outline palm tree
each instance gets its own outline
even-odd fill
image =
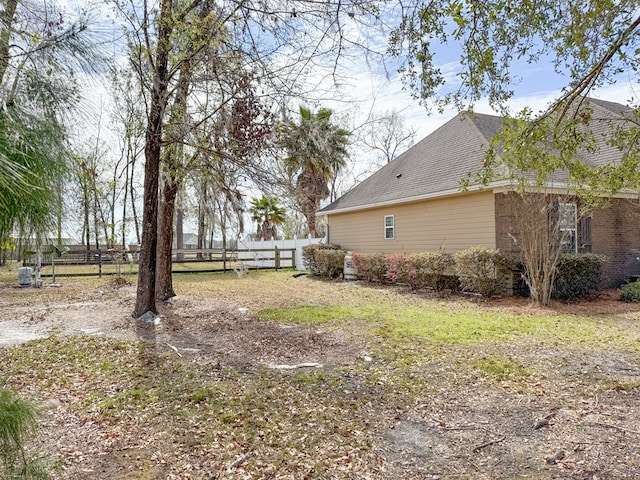
[[[263,196],[261,199],[252,199],[251,203],[250,212],[253,220],[258,223],[257,230],[257,237],[261,240],[268,240],[276,237],[276,232],[277,226],[283,224],[286,218],[286,209],[280,206],[278,199]]]
[[[316,215],[320,202],[328,197],[330,193],[329,183],[335,180],[338,173],[346,164],[347,150],[349,132],[331,123],[332,110],[321,108],[314,114],[309,109],[300,106],[300,123],[290,121],[285,123],[282,129],[281,143],[289,154],[284,161],[285,167],[291,181],[296,202],[305,216],[310,236],[316,237]]]
[[[63,15],[55,5],[20,2],[16,0],[7,0],[0,15],[0,244],[15,231],[22,237],[42,237],[58,225],[58,234],[62,209],[62,191],[69,155],[67,140],[68,136],[64,123],[72,109],[78,102],[78,88],[73,72],[83,67],[90,72],[100,68],[96,54],[98,49],[88,42],[100,40],[92,32],[87,17],[83,15],[71,22],[63,22]],[[25,36],[24,31],[35,32]]]
[[[65,157],[63,151],[59,125],[44,118],[26,125],[19,121],[25,118],[18,115],[10,117],[12,109],[0,109],[0,243],[8,238],[14,229],[23,237],[46,232],[53,228],[61,182],[65,169]]]

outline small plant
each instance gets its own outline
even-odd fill
[[[402,253],[386,254],[384,258],[386,265],[386,271],[385,276],[391,283],[407,283],[409,279],[409,271],[407,261],[407,257]]]
[[[452,254],[446,252],[441,249],[437,251],[412,254],[408,257],[409,271],[409,282],[413,289],[427,287],[439,291],[450,289],[456,290],[459,286],[459,282],[456,276],[452,274],[455,266],[455,260]]]
[[[583,297],[588,295],[598,288],[602,276],[603,270],[607,260],[605,256],[593,254],[564,254],[559,259],[557,265],[557,271],[552,295],[556,298],[564,300]]]
[[[475,247],[455,253],[456,268],[456,272],[460,279],[460,283],[463,290],[478,293],[486,297],[504,293],[503,278],[504,273],[509,270],[510,263],[498,249],[489,249],[482,247]]]
[[[32,405],[25,400],[18,398],[12,391],[0,386],[0,479],[47,479],[48,475],[42,466],[36,461],[29,458],[24,447],[29,436],[35,433],[37,426],[36,414]]]
[[[347,253],[343,250],[327,249],[318,249],[315,253],[315,259],[317,272],[315,274],[323,278],[336,278],[342,275],[344,267],[344,259]]]
[[[362,254],[356,253],[352,253],[352,259],[358,272],[358,276],[369,282],[383,283],[386,280],[387,266],[384,255],[379,253],[366,253]]]
[[[196,403],[200,403],[205,401],[210,397],[210,393],[207,389],[203,388],[199,388],[194,392],[190,395],[189,399],[193,402]]]
[[[116,276],[111,279],[110,283],[113,288],[118,288],[131,286],[132,284],[130,280],[122,276]]]
[[[473,361],[472,365],[476,368],[482,371],[488,375],[494,377],[499,380],[519,380],[530,376],[531,372],[518,363],[511,359],[500,355],[493,355]]]
[[[620,289],[620,300],[624,302],[635,303],[640,303],[640,282],[634,282],[622,286]]]
[[[306,270],[310,271],[314,275],[320,276],[321,275],[317,261],[317,253],[321,250],[341,250],[341,246],[334,244],[314,244],[302,247],[302,252],[303,264]]]
[[[249,266],[244,262],[238,262],[237,266],[232,267],[238,278],[240,279],[244,277],[248,274],[249,268]]]
[[[122,265],[126,262],[127,258],[127,254],[124,247],[115,247],[107,250],[108,255],[112,258],[116,266],[116,274],[118,279],[122,278]]]

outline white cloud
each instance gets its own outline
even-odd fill
[[[417,129],[416,142],[442,125],[457,113],[453,108],[441,113],[435,111],[429,112],[408,91],[397,72],[398,60],[379,56],[375,52],[385,52],[389,33],[354,22],[346,24],[345,34],[353,44],[366,44],[371,50],[370,55],[354,51],[348,52],[336,67],[332,64],[325,67],[310,63],[303,70],[296,72],[310,98],[290,98],[288,106],[296,111],[299,104],[308,104],[313,108],[321,106],[333,109],[337,118],[348,117],[354,126],[364,123],[372,112],[381,113],[392,110],[400,111],[406,126]],[[521,62],[515,66],[514,78],[521,78],[522,82],[515,88],[517,95],[508,103],[513,113],[528,107],[535,112],[545,110],[548,105],[560,95],[565,79],[555,73],[550,63],[533,65]],[[638,101],[640,85],[622,77],[619,83],[603,87],[591,93],[593,97],[624,103],[629,100]],[[85,90],[89,108],[95,112],[93,123],[89,122],[83,129],[83,133],[95,136],[98,112],[107,109],[111,104],[107,85],[97,82]],[[460,67],[456,61],[448,61],[439,66],[447,82],[447,88],[461,84],[458,75]],[[362,152],[354,152],[352,158],[358,162],[357,168],[366,169],[372,160]],[[288,52],[290,56],[284,53],[278,62],[284,67],[298,57],[299,52]],[[484,100],[473,107],[480,113],[495,113]],[[118,143],[109,141],[116,148]],[[103,137],[109,134],[101,132]]]

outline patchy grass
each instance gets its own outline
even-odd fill
[[[486,374],[499,380],[510,380],[514,381],[526,379],[531,376],[531,372],[525,368],[519,363],[503,355],[491,355],[489,356],[474,360],[471,363],[472,366],[482,371]]]
[[[323,282],[308,278],[292,278],[292,272],[253,271],[242,279],[233,273],[175,276],[175,287],[185,304],[183,323],[203,322],[192,343],[222,334],[229,325],[239,325],[224,339],[231,344],[236,336],[249,337],[248,346],[273,353],[285,332],[300,331],[298,338],[323,349],[336,348],[335,338],[364,344],[365,355],[347,349],[349,357],[335,367],[316,369],[270,370],[247,353],[243,361],[225,364],[223,352],[232,345],[215,346],[210,352],[179,356],[163,343],[59,335],[0,350],[0,377],[13,389],[44,404],[53,398],[63,405],[48,415],[40,447],[47,452],[55,478],[241,479],[313,479],[474,478],[639,478],[640,466],[629,447],[639,430],[640,332],[636,313],[576,315],[559,310],[533,310],[498,302],[476,303],[462,297],[445,298],[411,293],[400,288],[375,288],[357,283]],[[2,291],[1,308],[22,307],[36,302],[61,306],[91,298],[114,308],[124,301],[108,280],[70,279],[59,289]],[[241,316],[236,307],[245,307],[265,321],[257,323],[270,334],[252,337]],[[235,307],[206,314],[192,306],[215,298]],[[174,317],[180,301],[166,310],[166,325],[179,333],[182,324]],[[568,449],[566,460],[552,464],[544,460],[561,448]],[[541,418],[547,421],[544,427],[533,429]]]
[[[3,377],[15,388],[39,398],[60,397],[60,392],[65,391],[64,401],[84,423],[125,428],[133,423],[138,431],[129,441],[138,441],[138,435],[152,435],[160,429],[166,436],[166,443],[154,445],[147,455],[159,454],[170,443],[176,456],[203,456],[209,461],[194,471],[196,478],[214,474],[247,453],[245,468],[266,476],[287,472],[297,478],[349,478],[348,472],[356,468],[375,473],[379,463],[371,451],[371,427],[378,423],[371,397],[359,391],[339,372],[300,372],[283,374],[266,369],[245,373],[221,370],[208,363],[182,363],[169,354],[153,355],[138,348],[133,343],[82,337],[52,337],[16,348],[0,350]],[[181,469],[177,465],[167,465],[165,474],[180,475]],[[128,446],[128,438],[125,434],[121,441]]]
[[[354,320],[362,320],[369,335],[404,341],[410,339],[427,341],[434,345],[475,344],[490,341],[506,342],[521,337],[531,337],[564,344],[569,343],[602,348],[625,346],[638,349],[637,332],[629,332],[625,325],[618,325],[610,320],[604,321],[599,317],[576,316],[514,315],[491,311],[484,311],[471,305],[459,304],[455,310],[449,305],[441,309],[443,301],[424,298],[417,301],[418,305],[403,305],[396,302],[362,303],[342,303],[318,305],[304,305],[292,307],[274,307],[262,309],[258,313],[262,318],[281,322],[316,325],[329,324],[339,326]]]

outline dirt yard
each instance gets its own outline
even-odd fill
[[[614,291],[593,300],[555,305],[550,309],[531,308],[525,299],[496,299],[486,303],[456,297],[432,304],[427,296],[351,283],[323,283],[307,278],[277,277],[277,289],[235,282],[233,287],[199,291],[183,285],[194,294],[181,294],[162,308],[157,322],[137,323],[131,317],[136,289],[103,282],[94,286],[68,281],[61,288],[20,289],[0,284],[0,344],[5,352],[19,352],[22,348],[36,348],[38,339],[54,333],[58,338],[116,339],[132,345],[149,345],[174,370],[180,365],[195,370],[187,375],[224,372],[229,381],[240,382],[245,377],[274,389],[291,382],[315,382],[321,371],[326,376],[319,391],[311,394],[298,383],[291,384],[297,396],[303,389],[306,402],[314,403],[307,420],[321,430],[319,410],[338,403],[345,412],[335,413],[329,441],[317,440],[310,452],[303,435],[291,440],[286,433],[275,435],[267,448],[268,433],[244,432],[244,444],[236,438],[226,443],[210,438],[214,433],[198,423],[191,430],[188,425],[168,424],[161,427],[134,408],[128,420],[86,410],[95,380],[54,382],[36,375],[30,380],[26,367],[0,368],[0,377],[9,376],[7,385],[39,401],[43,411],[43,425],[38,444],[53,460],[55,478],[640,479],[640,308],[618,302]],[[515,322],[535,315],[557,318],[559,323],[567,315],[590,316],[587,330],[603,325],[603,336],[626,332],[618,346],[616,338],[596,349],[587,341],[583,346],[579,331],[575,340],[522,334],[508,340],[433,344],[429,339],[401,339],[397,344],[359,332],[360,319],[346,324],[292,324],[260,320],[257,314],[268,306],[320,305],[348,302],[355,292],[373,300],[415,305],[417,308],[450,308],[513,317]],[[165,438],[180,429],[209,440]],[[295,422],[283,421],[282,432],[297,432]],[[402,342],[415,342],[415,351]]]

